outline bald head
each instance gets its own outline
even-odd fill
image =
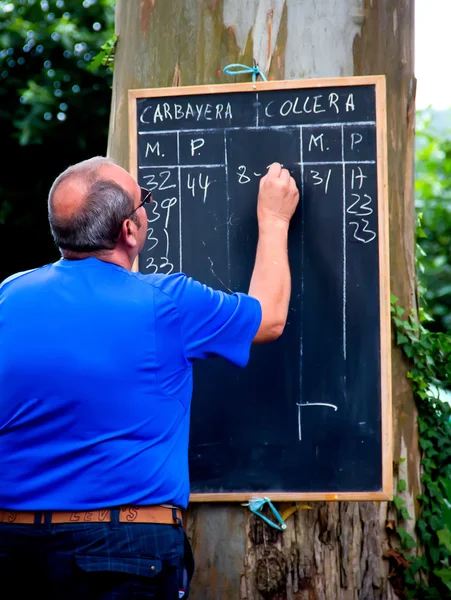
[[[53,184],[49,194],[49,209],[56,218],[63,220],[69,219],[77,214],[80,209],[82,209],[88,195],[88,191],[92,184],[99,180],[100,176],[99,172],[102,167],[116,165],[111,160],[104,157],[95,157],[71,166],[58,176]]]
[[[122,224],[134,208],[134,198],[139,188],[134,180],[127,172],[112,161],[104,157],[95,157],[69,167],[56,179],[50,191],[48,201],[49,221],[55,241],[60,248],[77,252],[91,252],[114,248]]]

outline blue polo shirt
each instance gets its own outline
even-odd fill
[[[19,510],[86,510],[122,505],[144,505],[168,503],[185,508],[189,499],[188,444],[193,360],[219,355],[241,367],[247,363],[251,344],[261,322],[261,309],[258,300],[242,294],[229,295],[211,289],[183,275],[142,275],[93,258],[78,261],[63,260],[7,279],[0,288],[0,508]]]

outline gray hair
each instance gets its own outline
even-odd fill
[[[134,201],[130,194],[113,181],[102,179],[99,175],[99,168],[103,165],[115,165],[114,161],[104,157],[95,157],[71,166],[58,176],[50,190],[48,200],[48,213],[50,226],[55,242],[60,248],[76,252],[90,252],[114,249],[124,219],[130,218],[137,222],[136,214],[130,215],[134,206]],[[54,214],[54,196],[60,186],[72,176],[82,179],[88,188],[83,204],[76,214],[68,218],[62,218]]]

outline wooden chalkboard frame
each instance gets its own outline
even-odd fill
[[[128,95],[129,107],[129,171],[136,179],[138,174],[137,139],[137,100],[143,98],[241,92],[251,92],[272,90],[313,89],[328,87],[374,85],[376,101],[376,144],[378,200],[379,280],[380,302],[380,329],[381,367],[380,371],[381,393],[382,473],[382,490],[374,492],[339,492],[335,493],[317,492],[279,492],[269,494],[272,501],[378,501],[391,500],[393,496],[393,479],[391,355],[390,292],[388,206],[387,156],[386,84],[384,75],[367,76],[259,82],[141,89],[130,89]],[[266,491],[247,493],[201,493],[191,494],[190,502],[245,502],[251,497],[269,496]],[[133,266],[138,271],[138,259]]]

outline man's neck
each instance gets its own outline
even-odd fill
[[[117,265],[127,270],[132,270],[133,262],[127,255],[116,250],[106,250],[91,252],[77,252],[61,249],[61,253],[64,260],[68,260],[75,261],[90,258],[95,258],[101,261]]]

